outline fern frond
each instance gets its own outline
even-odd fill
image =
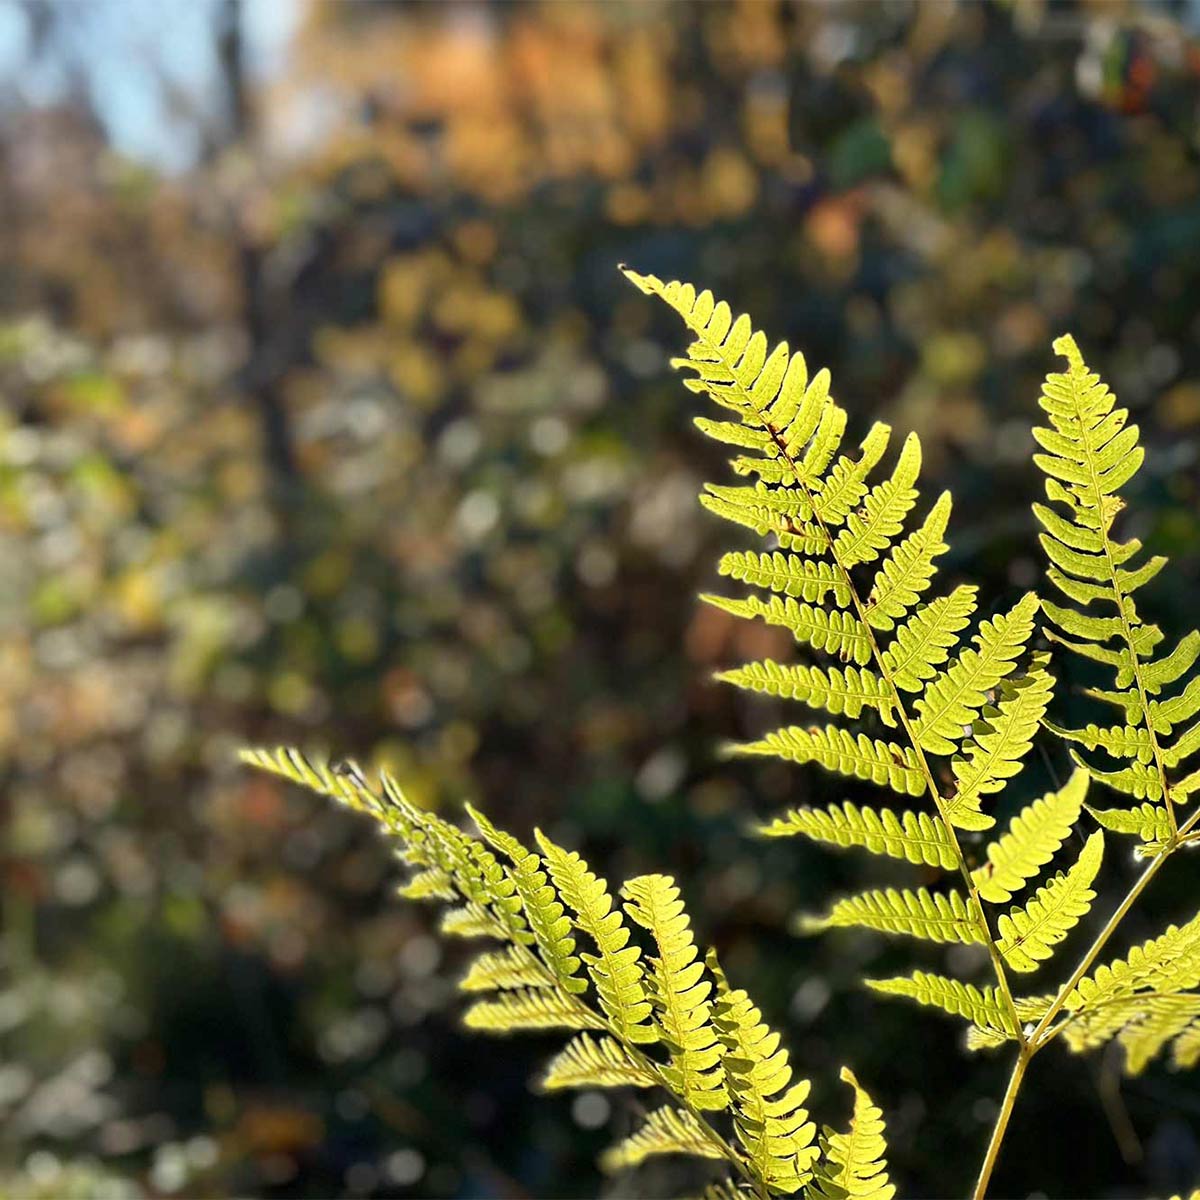
[[[646,995],[640,958],[641,949],[630,941],[630,933],[604,881],[591,872],[581,856],[556,845],[539,830],[535,835],[546,857],[547,866],[563,900],[574,913],[578,927],[590,937],[597,947],[597,954],[581,952],[603,1010],[613,1023],[618,1034],[634,1043],[653,1042],[656,1035],[647,1023],[652,1009]]]
[[[1017,679],[1007,678],[1000,683],[998,704],[986,706],[971,727],[969,740],[951,764],[957,783],[956,791],[944,802],[944,810],[951,824],[969,830],[988,829],[994,824],[994,817],[981,811],[983,798],[1000,790],[1020,771],[1051,697],[1054,683],[1045,669],[1048,656],[1034,655],[1026,674]]]
[[[816,1128],[803,1104],[811,1088],[807,1080],[794,1082],[786,1050],[780,1048],[780,1037],[763,1022],[761,1014],[743,990],[731,990],[714,953],[708,953],[708,964],[717,984],[712,1018],[724,1050],[723,1064],[734,1115],[735,1133],[754,1175],[769,1191],[792,1195],[808,1182],[818,1155]]]
[[[867,979],[867,986],[881,993],[912,999],[919,1004],[940,1009],[948,1013],[965,1018],[996,1043],[1016,1038],[1018,1033],[1016,1022],[994,986],[982,988],[954,979],[917,970],[912,975],[885,979]]]
[[[550,987],[554,984],[553,978],[540,961],[525,946],[505,946],[502,950],[484,952],[473,961],[467,973],[459,984],[461,990],[468,992]]]
[[[801,926],[806,933],[841,927],[861,927],[888,934],[900,934],[938,942],[981,943],[985,941],[978,916],[960,893],[954,891],[934,894],[923,888],[914,890],[889,888],[867,892],[838,901],[826,917],[802,917]]]
[[[826,809],[805,808],[793,810],[758,830],[765,836],[778,837],[801,835],[843,848],[861,847],[873,853],[887,855],[921,865],[937,866],[949,870],[957,866],[958,861],[956,849],[939,817],[910,811],[878,810],[846,802]]]
[[[584,1087],[611,1087],[630,1086],[640,1088],[659,1086],[662,1081],[645,1063],[637,1058],[619,1042],[610,1037],[593,1038],[587,1034],[580,1034],[552,1059],[542,1080],[542,1087],[547,1091]]]
[[[924,748],[934,753],[951,754],[964,736],[964,731],[979,715],[985,703],[988,692],[1015,669],[1016,661],[1032,634],[1034,617],[1038,608],[1038,597],[1032,592],[1026,594],[1007,614],[984,620],[975,639],[975,648],[964,650],[952,664],[930,683],[916,703],[916,732]]]
[[[921,594],[930,587],[935,571],[934,560],[950,548],[943,540],[953,502],[949,492],[943,492],[919,528],[895,546],[877,574],[867,601],[866,612],[868,624],[882,631],[890,631],[917,603]]]
[[[605,1152],[600,1161],[602,1169],[610,1173],[640,1165],[651,1156],[669,1154],[683,1154],[701,1158],[720,1159],[727,1157],[718,1144],[712,1141],[700,1119],[686,1111],[664,1106],[649,1113],[640,1129]]]
[[[882,653],[884,666],[897,687],[907,692],[920,693],[925,683],[935,675],[938,667],[948,659],[953,648],[958,644],[960,632],[966,628],[976,608],[978,589],[973,585],[958,585],[948,596],[937,598],[913,612],[906,622],[898,627],[892,642]]]
[[[866,706],[877,710],[885,725],[896,726],[893,695],[886,684],[874,673],[851,666],[841,669],[799,665],[782,665],[768,659],[718,673],[715,679],[738,687],[804,703],[837,715],[858,717]]]
[[[1061,942],[1089,909],[1095,894],[1091,887],[1102,861],[1103,851],[1103,835],[1097,831],[1090,836],[1075,864],[1064,874],[1060,874],[1039,890],[1028,904],[1002,915],[998,922],[999,941],[998,948],[1008,965],[1018,972],[1030,972],[1052,955],[1054,947]]]
[[[1137,807],[1128,809],[1112,808],[1099,810],[1086,805],[1088,813],[1104,828],[1116,833],[1136,836],[1141,840],[1135,852],[1138,857],[1150,857],[1156,855],[1168,844],[1174,831],[1165,808],[1159,804],[1145,803]]]
[[[837,657],[843,662],[864,665],[870,662],[872,656],[870,639],[866,627],[853,616],[839,611],[827,612],[790,598],[770,597],[765,601],[757,597],[734,598],[702,593],[701,600],[732,615],[747,619],[759,618],[770,624],[787,628],[799,643]]]
[[[778,552],[735,551],[725,554],[718,563],[718,573],[740,582],[819,605],[829,596],[839,607],[845,607],[851,602],[848,587],[831,563]]]
[[[663,1040],[671,1052],[670,1064],[662,1069],[669,1086],[692,1108],[718,1110],[727,1106],[721,1063],[721,1047],[711,1020],[711,982],[705,978],[704,963],[699,960],[689,921],[672,878],[661,875],[645,875],[627,881],[621,892],[626,899],[625,910],[632,920],[652,934],[659,956],[650,959],[651,973],[647,978],[650,999]]]
[[[906,440],[891,477],[871,489],[867,494],[860,510],[851,512],[844,527],[835,540],[832,553],[843,566],[849,568],[873,561],[892,544],[894,538],[903,528],[903,520],[915,503],[918,494],[914,486],[919,474],[921,463],[920,441],[915,434],[910,434]]]
[[[464,1025],[474,1030],[497,1034],[555,1029],[580,1030],[603,1030],[604,1022],[580,1005],[572,1002],[570,996],[556,990],[536,988],[520,990],[491,999],[476,1002],[464,1014]]]
[[[982,900],[995,904],[1007,902],[1031,880],[1062,846],[1080,815],[1090,778],[1084,770],[1078,768],[1063,787],[1033,802],[1014,817],[1006,833],[987,847],[987,862],[973,873]]]
[[[1035,504],[1034,510],[1045,531],[1039,538],[1049,561],[1047,576],[1071,602],[1089,610],[1100,605],[1101,615],[1047,603],[1043,611],[1058,628],[1054,638],[1076,653],[1115,668],[1117,691],[1094,690],[1093,695],[1123,708],[1125,724],[1106,728],[1093,724],[1080,729],[1051,728],[1059,736],[1131,764],[1113,772],[1086,763],[1093,777],[1146,801],[1166,801],[1164,815],[1169,830],[1163,844],[1173,844],[1175,829],[1169,770],[1200,748],[1200,728],[1192,739],[1185,733],[1171,749],[1162,740],[1200,708],[1200,677],[1193,678],[1176,696],[1158,699],[1163,688],[1187,675],[1200,655],[1200,633],[1190,632],[1171,653],[1156,660],[1153,656],[1163,636],[1159,628],[1141,622],[1132,595],[1159,573],[1166,560],[1156,556],[1134,566],[1142,547],[1136,538],[1122,543],[1113,537],[1114,520],[1124,505],[1117,492],[1138,470],[1145,454],[1138,444],[1138,426],[1128,423],[1128,410],[1116,407],[1115,396],[1087,367],[1074,340],[1066,334],[1055,341],[1053,349],[1067,359],[1067,371],[1047,376],[1039,403],[1050,419],[1050,428],[1034,428],[1034,435],[1044,451],[1033,457],[1046,476],[1046,497],[1059,508]]]
[[[915,752],[910,748],[872,738],[833,725],[808,729],[793,726],[773,731],[758,741],[733,745],[730,752],[740,755],[763,755],[780,758],[798,763],[817,762],[829,771],[875,783],[909,795],[921,795],[925,790],[925,778]]]
[[[813,1200],[892,1200],[897,1189],[890,1183],[886,1170],[885,1124],[880,1110],[849,1069],[844,1067],[840,1077],[854,1089],[855,1097],[853,1114],[848,1132],[840,1133],[828,1127],[823,1130],[821,1141],[822,1155],[816,1171],[816,1179],[807,1194]]]

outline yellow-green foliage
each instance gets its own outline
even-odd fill
[[[634,285],[666,302],[683,320],[695,339],[675,365],[687,370],[686,386],[735,416],[736,420],[697,419],[703,433],[734,448],[731,466],[744,485],[708,485],[700,499],[713,512],[767,539],[765,548],[725,554],[720,573],[758,590],[746,596],[704,596],[733,616],[785,626],[815,661],[747,663],[718,675],[736,686],[800,703],[840,720],[789,725],[733,750],[815,764],[850,780],[868,781],[905,798],[924,797],[926,811],[843,802],[824,809],[800,807],[763,827],[769,837],[795,835],[959,874],[961,886],[876,889],[837,901],[824,917],[803,919],[805,930],[853,926],[930,941],[984,946],[991,960],[995,982],[985,989],[924,974],[876,987],[968,1018],[976,1045],[1021,1038],[1022,1018],[1032,1004],[1013,995],[1007,975],[1029,971],[1048,958],[1090,906],[1104,843],[1092,839],[1075,864],[1024,901],[1001,909],[1038,877],[1069,838],[1084,801],[1088,777],[1081,771],[1062,789],[1027,807],[989,847],[982,867],[969,864],[958,832],[992,828],[991,803],[1021,769],[1053,693],[1047,655],[1028,651],[1040,602],[1031,592],[977,621],[978,589],[962,583],[938,595],[937,559],[946,552],[952,498],[944,492],[917,521],[921,448],[916,435],[906,437],[889,471],[885,465],[892,431],[880,422],[871,427],[855,455],[842,447],[848,416],[832,396],[828,371],[810,372],[803,355],[769,341],[710,293],[627,271]]]
[[[608,1171],[632,1169],[653,1155],[678,1154],[722,1164],[727,1176],[705,1193],[715,1198],[784,1196],[841,1178],[885,1200],[893,1193],[883,1168],[882,1122],[868,1097],[858,1087],[854,1121],[848,1134],[827,1134],[820,1147],[806,1106],[809,1081],[794,1078],[786,1051],[744,991],[731,989],[714,956],[700,956],[678,889],[668,875],[648,875],[629,880],[621,890],[622,908],[582,858],[537,832],[538,853],[469,808],[480,837],[411,804],[387,775],[374,790],[357,769],[335,771],[292,750],[244,751],[245,761],[372,816],[399,844],[398,855],[414,872],[403,894],[452,904],[442,924],[446,932],[500,942],[476,956],[459,986],[475,1000],[464,1016],[468,1028],[495,1034],[563,1029],[574,1036],[549,1064],[541,1082],[546,1089],[627,1087],[654,1090],[663,1102],[652,1108],[639,1128],[601,1157]],[[645,945],[634,939],[637,928],[646,931]]]
[[[1087,365],[1070,335],[1057,338],[1053,348],[1067,359],[1067,371],[1048,375],[1039,401],[1051,424],[1033,431],[1044,452],[1034,456],[1045,477],[1046,496],[1055,507],[1036,503],[1033,509],[1044,530],[1039,538],[1048,559],[1047,578],[1072,604],[1044,603],[1043,608],[1053,625],[1049,636],[1070,650],[1115,671],[1115,688],[1092,690],[1089,694],[1119,710],[1119,723],[1073,728],[1050,726],[1057,735],[1109,761],[1073,753],[1094,778],[1148,805],[1121,810],[1091,810],[1105,828],[1140,838],[1146,855],[1173,843],[1176,831],[1175,809],[1200,787],[1200,768],[1185,770],[1200,746],[1200,675],[1193,670],[1200,654],[1200,632],[1192,631],[1166,652],[1162,630],[1141,620],[1133,595],[1160,572],[1167,560],[1155,555],[1137,565],[1142,548],[1139,539],[1117,540],[1113,524],[1124,506],[1118,491],[1133,478],[1144,458],[1136,425],[1128,424],[1128,412]]]

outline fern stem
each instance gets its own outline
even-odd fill
[[[1021,1045],[992,1131],[987,1151],[972,1196],[972,1200],[982,1200],[986,1193],[1021,1086],[1034,1050],[1026,1045]]]
[[[787,463],[803,492],[819,529],[828,544],[830,556],[850,596],[858,619],[865,631],[872,656],[881,677],[890,691],[898,717],[913,748],[935,809],[943,823],[974,909],[974,915],[987,947],[1001,996],[1008,1010],[1022,1050],[1025,1046],[1024,1035],[1002,958],[990,928],[975,880],[958,841],[956,833],[899,690],[887,666],[871,625],[867,619],[867,608],[847,568],[835,550],[833,537],[820,511],[814,494],[778,433],[771,425],[763,423],[780,455]]]

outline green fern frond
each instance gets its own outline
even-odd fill
[[[451,877],[440,868],[432,867],[420,871],[398,889],[398,895],[406,899],[417,901],[435,900],[450,901],[455,899],[457,894],[454,890]]]
[[[770,1191],[791,1195],[808,1183],[819,1152],[815,1144],[816,1128],[803,1104],[811,1088],[807,1080],[794,1082],[786,1050],[780,1048],[780,1037],[763,1022],[761,1014],[743,990],[731,990],[714,954],[710,951],[707,962],[717,984],[712,1018],[724,1050],[723,1062],[726,1084],[731,1097],[736,1135],[754,1175]]]
[[[770,624],[789,629],[798,643],[837,657],[842,662],[866,665],[872,658],[870,637],[865,626],[854,617],[841,611],[827,612],[790,598],[770,597],[765,601],[757,597],[734,598],[702,593],[701,600],[730,614],[745,619],[759,618]]]
[[[840,607],[845,607],[851,602],[848,587],[831,563],[806,559],[797,555],[772,552],[739,551],[726,553],[717,565],[719,573],[740,582],[819,605],[829,596]]]
[[[691,1107],[700,1110],[720,1110],[727,1105],[721,1062],[722,1051],[711,1017],[709,998],[712,988],[694,942],[689,921],[672,878],[661,875],[645,875],[627,881],[622,890],[627,915],[652,935],[659,955],[649,960],[651,972],[646,981],[657,1024],[671,1053],[670,1064],[662,1069],[669,1086]]]
[[[1173,845],[1176,824],[1169,800],[1172,791],[1169,771],[1200,748],[1200,729],[1193,738],[1186,733],[1170,748],[1163,739],[1200,709],[1200,677],[1192,678],[1176,696],[1160,697],[1162,689],[1186,676],[1200,656],[1200,634],[1190,632],[1168,655],[1153,658],[1164,636],[1156,626],[1143,624],[1132,596],[1159,573],[1166,560],[1157,556],[1133,566],[1143,547],[1136,538],[1122,543],[1113,537],[1113,523],[1124,505],[1117,492],[1138,471],[1145,453],[1138,444],[1138,430],[1097,375],[1089,371],[1074,340],[1067,334],[1054,342],[1055,351],[1067,358],[1067,371],[1048,375],[1039,403],[1050,419],[1050,427],[1033,429],[1044,452],[1033,457],[1046,476],[1046,496],[1058,508],[1037,504],[1033,509],[1045,532],[1039,538],[1048,559],[1047,577],[1070,601],[1090,611],[1046,603],[1043,610],[1058,629],[1049,632],[1074,652],[1115,669],[1117,690],[1091,693],[1124,709],[1125,724],[1105,728],[1094,724],[1079,729],[1051,728],[1058,736],[1131,764],[1116,771],[1085,763],[1095,778],[1143,800],[1167,801],[1164,812],[1168,833],[1162,844]]]
[[[460,989],[466,992],[548,987],[553,986],[554,980],[543,964],[524,946],[507,946],[500,950],[484,952],[473,961],[466,975],[459,983]]]
[[[1017,1038],[1018,1026],[993,985],[983,988],[954,979],[917,970],[912,975],[885,979],[867,979],[867,986],[881,993],[912,999],[919,1004],[940,1009],[952,1015],[964,1017],[994,1044]]]
[[[801,926],[805,932],[817,932],[828,928],[861,927],[888,934],[899,934],[939,942],[981,943],[985,941],[978,916],[960,893],[954,891],[934,894],[923,888],[914,890],[889,888],[867,892],[838,901],[826,917],[802,917]]]
[[[817,762],[828,770],[845,776],[869,781],[909,795],[921,795],[925,790],[925,779],[918,759],[913,749],[869,737],[863,733],[856,734],[837,726],[830,725],[808,729],[793,726],[773,731],[758,741],[730,746],[731,753],[742,755],[765,755],[800,763]]]
[[[931,584],[935,573],[934,560],[950,548],[943,540],[952,505],[950,492],[943,492],[921,526],[896,546],[877,574],[867,601],[866,611],[868,623],[882,631],[890,631],[918,603],[920,596]]]
[[[1047,656],[1033,655],[1026,674],[1018,678],[1006,678],[1000,683],[998,703],[994,706],[988,704],[971,726],[969,740],[951,765],[958,786],[943,806],[950,824],[969,830],[982,830],[994,826],[994,818],[981,810],[983,797],[999,792],[1020,771],[1052,695],[1053,681],[1045,669]]]
[[[539,830],[535,835],[543,851],[552,878],[563,900],[575,915],[577,925],[596,944],[597,954],[581,952],[603,1010],[613,1023],[618,1034],[637,1044],[654,1041],[656,1036],[647,1023],[651,1013],[651,1006],[646,996],[638,946],[630,942],[631,935],[603,880],[595,877],[579,854],[560,848]]]
[[[1136,836],[1141,842],[1135,852],[1138,857],[1151,857],[1157,854],[1169,843],[1173,833],[1173,828],[1165,808],[1159,804],[1145,803],[1137,807],[1128,809],[1113,808],[1099,809],[1086,806],[1088,813],[1104,828],[1116,833]]]
[[[786,666],[768,659],[718,673],[715,679],[745,689],[805,703],[811,707],[822,709],[834,715],[859,716],[865,707],[875,709],[886,726],[895,727],[894,702],[890,689],[875,673],[851,666],[842,669],[800,665]]]
[[[569,995],[553,990],[536,988],[520,990],[491,999],[476,1002],[464,1013],[464,1024],[471,1029],[496,1034],[562,1029],[571,1030],[604,1030],[603,1022],[580,1005],[572,1003]]]
[[[638,1166],[648,1158],[656,1155],[681,1154],[702,1158],[721,1159],[726,1157],[719,1144],[711,1140],[702,1122],[691,1113],[668,1107],[662,1107],[649,1113],[640,1129],[605,1152],[600,1161],[602,1169],[609,1173]]]
[[[1075,864],[1064,874],[1060,874],[1039,890],[1027,905],[1013,909],[999,918],[998,929],[1000,936],[998,947],[1008,965],[1018,972],[1031,972],[1052,955],[1054,947],[1064,939],[1088,910],[1095,895],[1091,885],[1100,867],[1103,855],[1103,835],[1097,831],[1091,835]]]
[[[840,1134],[827,1126],[823,1131],[821,1142],[822,1157],[817,1167],[816,1178],[806,1195],[812,1200],[892,1200],[896,1191],[886,1172],[886,1154],[885,1125],[881,1111],[848,1068],[842,1068],[841,1078],[854,1089],[855,1101],[849,1131]]]
[[[586,1034],[580,1034],[552,1059],[542,1080],[542,1087],[549,1091],[585,1087],[615,1087],[628,1086],[640,1088],[659,1086],[662,1080],[644,1061],[637,1058],[618,1041],[609,1037],[594,1038]]]
[[[916,731],[923,747],[933,753],[952,754],[964,736],[964,729],[970,726],[981,713],[989,691],[1012,672],[1033,631],[1033,619],[1039,604],[1036,594],[1028,592],[1007,614],[984,620],[975,639],[975,649],[964,650],[955,662],[930,683],[916,703]]]
[[[878,810],[846,802],[826,809],[805,808],[794,810],[759,829],[762,834],[770,837],[803,836],[842,848],[861,847],[871,852],[905,860],[914,864],[953,869],[958,862],[956,849],[939,817],[910,811]]]
[[[897,687],[912,694],[921,692],[926,681],[933,677],[942,663],[946,662],[976,609],[978,589],[973,585],[961,584],[946,596],[937,598],[913,613],[906,622],[898,627],[893,641],[882,653],[883,664]]]
[[[998,904],[1011,900],[1014,893],[1024,888],[1053,857],[1066,840],[1079,817],[1087,791],[1089,777],[1083,769],[1077,769],[1063,787],[1033,802],[1014,817],[1006,833],[987,847],[987,862],[973,873],[980,896],[989,903]]]

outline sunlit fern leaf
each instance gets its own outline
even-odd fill
[[[658,951],[657,957],[649,958],[650,972],[646,979],[655,1020],[671,1053],[670,1063],[663,1068],[664,1078],[690,1107],[703,1110],[721,1110],[727,1103],[721,1064],[722,1049],[711,1021],[709,997],[712,987],[694,942],[689,921],[672,878],[662,875],[645,875],[627,881],[622,890],[628,916],[652,935]]]
[[[958,864],[956,852],[941,818],[923,813],[862,807],[846,802],[826,809],[803,808],[794,810],[760,828],[760,833],[770,837],[803,836],[842,848],[861,847],[873,853],[904,859],[914,864],[935,866],[949,870]]]
[[[759,618],[770,624],[787,628],[799,643],[834,656],[845,663],[868,664],[871,659],[871,646],[866,627],[853,616],[839,611],[827,612],[790,598],[772,596],[765,600],[755,596],[740,598],[725,597],[712,594],[701,594],[701,600],[732,615],[747,619]]]
[[[1141,841],[1135,852],[1140,857],[1149,857],[1158,853],[1170,840],[1173,830],[1165,808],[1161,805],[1148,802],[1136,807],[1127,809],[1116,808],[1098,809],[1086,806],[1088,813],[1104,828],[1116,833],[1135,836]]]
[[[579,854],[561,848],[538,830],[536,837],[546,857],[547,866],[563,900],[574,913],[578,927],[591,938],[597,949],[595,955],[581,950],[602,1008],[621,1035],[636,1043],[654,1042],[655,1034],[647,1022],[651,1014],[651,1006],[646,996],[640,959],[640,948],[631,942],[630,932],[604,881],[593,874]]]
[[[823,1130],[821,1141],[822,1156],[816,1168],[816,1178],[806,1194],[809,1200],[892,1200],[896,1192],[887,1175],[885,1129],[882,1113],[848,1068],[842,1068],[841,1078],[855,1090],[854,1109],[849,1129],[844,1134],[827,1127]]]
[[[448,936],[472,939],[482,937],[504,940],[509,937],[509,928],[496,915],[487,908],[474,902],[468,902],[459,907],[447,910],[443,915],[439,927],[441,932]]]
[[[609,1037],[595,1038],[582,1033],[552,1059],[541,1082],[543,1088],[549,1091],[585,1087],[613,1087],[628,1086],[643,1088],[658,1086],[662,1081],[644,1059],[639,1060],[619,1042]]]
[[[1197,1016],[1175,1039],[1172,1045],[1172,1064],[1177,1069],[1183,1070],[1195,1068],[1200,1061],[1200,1016]]]
[[[1072,1012],[1094,1009],[1140,991],[1166,992],[1187,990],[1200,986],[1200,914],[1181,926],[1171,924],[1163,934],[1133,947],[1125,956],[1099,966],[1089,975],[1083,978],[1067,998],[1065,1008]]]
[[[793,1194],[809,1181],[818,1153],[816,1128],[803,1104],[811,1088],[807,1080],[794,1082],[787,1051],[780,1047],[780,1036],[769,1028],[745,992],[730,988],[713,951],[706,958],[717,984],[712,1017],[724,1050],[723,1062],[737,1139],[757,1180],[773,1193]]]
[[[867,986],[881,993],[912,999],[919,1004],[940,1009],[950,1014],[963,1017],[991,1039],[991,1045],[1017,1038],[1018,1028],[1008,1008],[1001,999],[995,986],[980,988],[958,980],[917,970],[912,975],[885,979],[867,979]]]
[[[950,548],[943,540],[951,509],[950,492],[943,492],[920,527],[896,545],[876,576],[867,601],[867,621],[876,629],[889,632],[917,603],[921,594],[930,587],[935,571],[934,560]]]
[[[474,1030],[498,1034],[556,1029],[577,1030],[603,1030],[603,1021],[580,1005],[573,1003],[570,996],[558,991],[538,988],[520,990],[504,994],[496,998],[479,1001],[466,1010],[463,1024]]]
[[[637,1166],[651,1156],[670,1154],[683,1154],[695,1157],[718,1159],[727,1157],[719,1143],[710,1139],[705,1127],[698,1118],[688,1112],[668,1107],[662,1107],[649,1113],[640,1129],[605,1152],[600,1161],[603,1169],[610,1173]]]
[[[954,662],[930,682],[916,703],[916,730],[924,748],[934,753],[951,754],[963,739],[964,731],[981,713],[990,690],[1015,669],[1017,661],[1032,633],[1038,600],[1034,593],[1027,593],[1009,612],[983,621],[974,640],[975,646],[962,652]]]
[[[403,898],[416,901],[427,900],[439,900],[448,901],[457,898],[450,876],[440,868],[432,867],[420,871],[398,889],[398,894]]]
[[[1200,1018],[1200,995],[1181,995],[1146,999],[1146,1010],[1139,1018],[1127,1024],[1118,1035],[1118,1040],[1126,1054],[1125,1069],[1128,1074],[1137,1075],[1166,1048],[1182,1037],[1186,1037]],[[1184,1056],[1188,1053],[1185,1043]]]
[[[897,687],[907,692],[920,693],[927,680],[931,679],[959,641],[959,635],[967,626],[976,607],[978,589],[973,585],[961,584],[946,596],[936,598],[912,613],[904,623],[897,627],[893,641],[882,652],[883,663]]]
[[[773,731],[756,742],[737,744],[730,747],[730,752],[739,755],[765,755],[800,763],[817,762],[828,770],[848,777],[866,780],[915,797],[924,793],[926,784],[919,760],[913,749],[871,738],[864,733],[855,734],[838,726],[829,726],[806,729],[794,726]]]
[[[981,810],[984,797],[1000,791],[1020,771],[1051,697],[1054,683],[1045,669],[1047,656],[1033,654],[1027,673],[1017,678],[1008,677],[1000,683],[998,702],[994,705],[987,704],[971,726],[969,739],[951,763],[957,786],[953,794],[944,801],[945,814],[953,826],[970,830],[984,830],[994,825],[994,818]]]
[[[833,552],[838,561],[847,568],[871,562],[890,547],[903,528],[904,519],[915,503],[918,494],[914,486],[920,472],[921,456],[919,439],[913,433],[906,440],[891,477],[868,491],[860,510],[851,512],[834,543]]]
[[[998,920],[999,950],[1008,965],[1018,972],[1031,972],[1052,955],[1055,946],[1064,940],[1088,909],[1096,895],[1091,886],[1100,867],[1103,854],[1103,835],[1098,831],[1090,836],[1075,864],[1065,873],[1060,874],[1040,889],[1027,904],[1002,915]]]
[[[724,554],[718,565],[719,574],[761,589],[819,604],[830,598],[841,608],[850,604],[848,588],[831,563],[814,561],[780,552],[735,551]]]
[[[1053,857],[1066,840],[1079,817],[1088,785],[1088,774],[1078,768],[1063,787],[1035,801],[1016,815],[1004,835],[987,846],[987,862],[975,870],[973,877],[982,899],[992,904],[1005,903],[1027,885]]]
[[[1045,531],[1040,539],[1049,561],[1047,577],[1071,601],[1089,611],[1046,603],[1043,610],[1057,628],[1051,635],[1074,652],[1116,669],[1116,690],[1093,689],[1091,695],[1123,708],[1124,724],[1105,727],[1093,724],[1080,729],[1052,728],[1061,737],[1131,764],[1113,771],[1097,763],[1085,763],[1095,778],[1142,800],[1161,802],[1171,786],[1169,771],[1200,748],[1200,730],[1190,739],[1185,731],[1171,748],[1164,740],[1200,708],[1200,686],[1194,678],[1175,696],[1161,697],[1162,690],[1187,676],[1200,654],[1200,635],[1192,631],[1170,653],[1155,658],[1162,631],[1140,620],[1132,595],[1157,574],[1166,560],[1157,556],[1135,566],[1142,545],[1135,539],[1120,543],[1113,536],[1113,523],[1124,504],[1116,492],[1135,474],[1144,459],[1136,428],[1099,377],[1089,371],[1072,337],[1063,335],[1053,345],[1067,360],[1067,371],[1048,375],[1039,403],[1050,417],[1050,428],[1035,428],[1034,435],[1045,451],[1034,458],[1046,476],[1046,493],[1053,506],[1035,505],[1034,510]],[[1174,815],[1166,812],[1167,842],[1174,837]]]
[[[884,724],[895,728],[894,699],[888,686],[873,672],[851,666],[845,668],[798,665],[783,665],[768,659],[718,673],[715,679],[745,689],[805,703],[835,715],[859,716],[865,707],[877,710]]]
[[[934,894],[923,888],[914,890],[890,888],[865,892],[836,902],[826,917],[801,917],[800,928],[806,932],[817,932],[827,928],[860,927],[888,934],[900,934],[937,942],[983,943],[984,939],[978,915],[972,911],[969,901],[956,891]]]
[[[567,992],[578,994],[587,990],[587,982],[579,973],[582,962],[574,952],[576,947],[572,923],[549,880],[538,855],[527,850],[512,836],[496,829],[482,813],[468,805],[468,811],[486,840],[510,858],[510,876],[538,950],[548,970]]]
[[[486,951],[473,961],[467,973],[459,984],[460,989],[467,992],[547,987],[553,986],[553,978],[542,963],[524,946],[515,945],[492,951]]]

